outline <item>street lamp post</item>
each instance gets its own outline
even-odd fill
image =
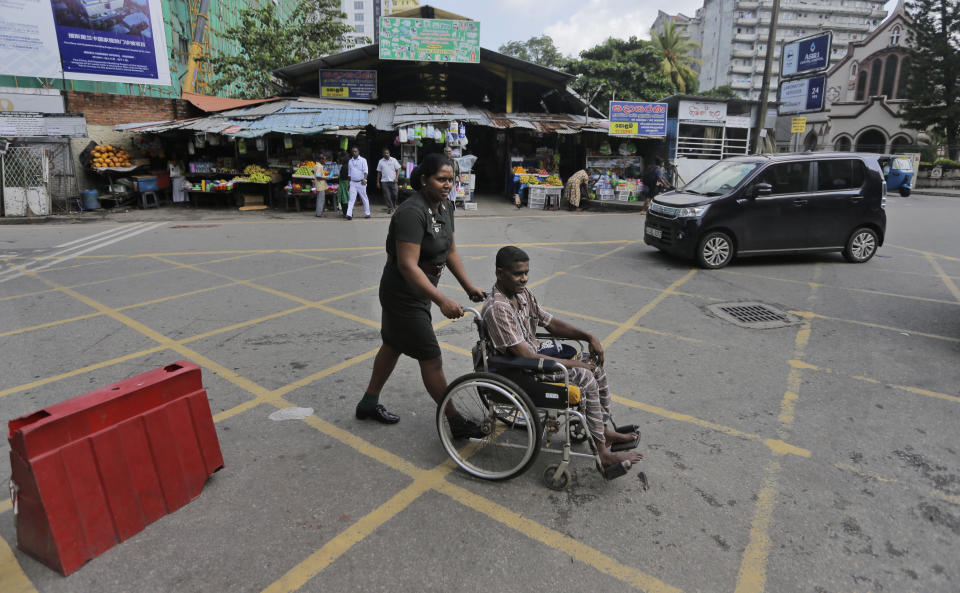
[[[761,132],[765,126],[765,120],[767,109],[770,84],[770,73],[772,66],[776,41],[776,30],[778,18],[780,0],[773,0],[773,4],[767,41],[765,66],[760,94],[760,101],[756,121],[751,138],[751,153],[756,154],[758,151]]]

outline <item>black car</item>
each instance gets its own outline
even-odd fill
[[[841,251],[849,262],[862,263],[870,260],[884,240],[886,221],[885,207],[887,188],[882,168],[892,157],[879,154],[839,152],[759,155],[727,158],[716,163],[680,189],[657,196],[648,209],[643,237],[647,244],[669,253],[696,260],[701,267],[713,269],[727,265],[734,257],[789,253]]]

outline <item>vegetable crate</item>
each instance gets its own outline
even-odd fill
[[[530,186],[528,189],[528,208],[535,209],[544,209],[548,197],[554,205],[559,205],[559,201],[563,187],[553,186]]]

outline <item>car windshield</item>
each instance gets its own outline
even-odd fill
[[[707,195],[722,195],[728,193],[738,185],[761,164],[757,162],[729,161],[721,161],[706,170],[690,182],[682,187],[682,191]]]

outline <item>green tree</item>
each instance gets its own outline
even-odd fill
[[[347,17],[340,10],[340,0],[300,0],[288,18],[281,21],[275,5],[271,2],[243,9],[239,15],[239,24],[226,30],[223,37],[235,43],[239,50],[236,55],[219,54],[206,60],[217,75],[212,85],[213,93],[248,98],[270,97],[283,89],[282,84],[270,73],[277,68],[317,58],[338,51],[346,41],[345,35],[355,30],[340,20]]]
[[[689,54],[701,46],[697,43],[692,41],[681,32],[673,22],[665,22],[663,33],[651,32],[651,42],[661,56],[661,70],[672,82],[678,93],[684,93],[696,90],[697,74],[692,65],[703,63]]]
[[[908,12],[914,22],[911,28],[910,42],[913,49],[909,64],[911,75],[907,86],[909,100],[902,112],[907,126],[919,130],[930,130],[945,136],[949,157],[956,161],[960,148],[960,4],[953,0],[912,0],[907,4]]]
[[[588,100],[600,88],[593,105],[606,106],[615,94],[616,100],[633,101],[653,101],[674,93],[673,83],[662,72],[660,66],[661,59],[655,48],[648,42],[632,37],[627,40],[609,38],[604,42],[580,53],[580,59],[570,61],[564,70],[579,77],[570,86]]]
[[[559,69],[566,64],[567,59],[556,47],[551,37],[546,34],[532,37],[525,42],[519,41],[511,41],[500,46],[498,51],[503,54],[550,68]]]

